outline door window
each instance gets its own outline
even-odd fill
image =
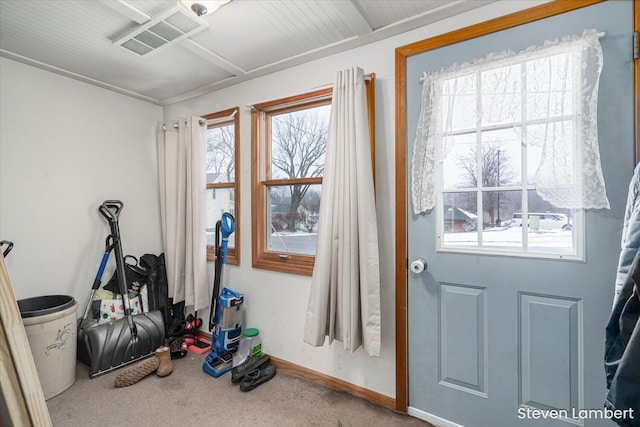
[[[438,217],[437,246],[439,250],[501,253],[502,254],[583,259],[584,207],[609,207],[603,187],[597,200],[587,200],[583,182],[590,173],[590,165],[584,165],[585,153],[597,149],[597,132],[588,137],[590,122],[584,118],[589,100],[585,93],[584,82],[591,71],[580,58],[588,54],[569,45],[559,44],[494,60],[490,56],[469,66],[424,76],[423,109],[417,140],[426,139],[425,158],[431,148],[435,159],[437,198],[434,211]],[[424,92],[430,92],[434,99],[425,101]],[[597,51],[599,34],[592,32]],[[414,150],[414,166],[419,163]]]

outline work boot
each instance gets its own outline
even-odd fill
[[[173,364],[172,364],[170,348],[165,346],[158,348],[155,352],[155,356],[159,361],[159,365],[156,371],[156,374],[161,377],[165,377],[172,373],[173,369]]]
[[[260,385],[270,380],[275,376],[276,372],[276,368],[272,363],[267,363],[258,369],[249,373],[245,376],[243,378],[240,384],[240,390],[245,393],[254,389]]]
[[[136,383],[148,375],[157,370],[160,363],[157,357],[153,356],[127,368],[117,375],[115,379],[115,387],[125,387]]]
[[[257,358],[250,356],[241,364],[233,368],[232,371],[231,381],[235,384],[243,380],[245,376],[257,370],[263,366],[267,362],[269,362],[270,358],[268,355],[264,354],[261,357]]]

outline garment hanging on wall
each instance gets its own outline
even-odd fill
[[[622,233],[621,250],[616,276],[614,300],[614,306],[606,330],[605,355],[605,370],[608,390],[605,407],[612,410],[622,410],[625,415],[615,420],[621,427],[640,427],[640,327],[637,322],[640,317],[640,166],[638,163],[630,183]]]
[[[638,321],[640,314],[640,251],[636,250],[634,259],[626,281],[621,289],[606,329],[605,362],[605,368],[608,392],[605,407],[612,410],[621,410],[624,416],[614,420],[622,427],[640,427],[640,328]]]
[[[627,276],[636,253],[640,247],[640,162],[636,167],[632,178],[629,187],[623,226],[621,244],[621,251],[616,275],[614,299],[614,306]]]

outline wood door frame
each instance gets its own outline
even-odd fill
[[[396,196],[396,255],[395,268],[396,272],[395,303],[396,325],[396,410],[407,413],[408,407],[408,291],[407,208],[407,175],[406,82],[406,62],[408,57],[434,49],[515,27],[605,1],[606,0],[555,0],[555,1],[470,26],[400,47],[395,50],[395,82],[396,112],[395,116]],[[636,114],[640,109],[640,60],[636,59],[634,67],[634,90]],[[640,28],[640,0],[634,0],[634,31],[638,32]],[[639,142],[640,138],[640,127],[636,122],[636,158],[640,160]]]

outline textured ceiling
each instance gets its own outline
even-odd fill
[[[240,82],[410,30],[489,3],[481,0],[391,0],[233,0],[216,11],[194,19],[203,21],[206,28],[182,40],[170,43],[147,55],[140,56],[114,43],[122,35],[148,23],[174,8],[182,8],[189,16],[192,12],[175,0],[1,0],[0,5],[0,55],[162,105],[179,101]]]

